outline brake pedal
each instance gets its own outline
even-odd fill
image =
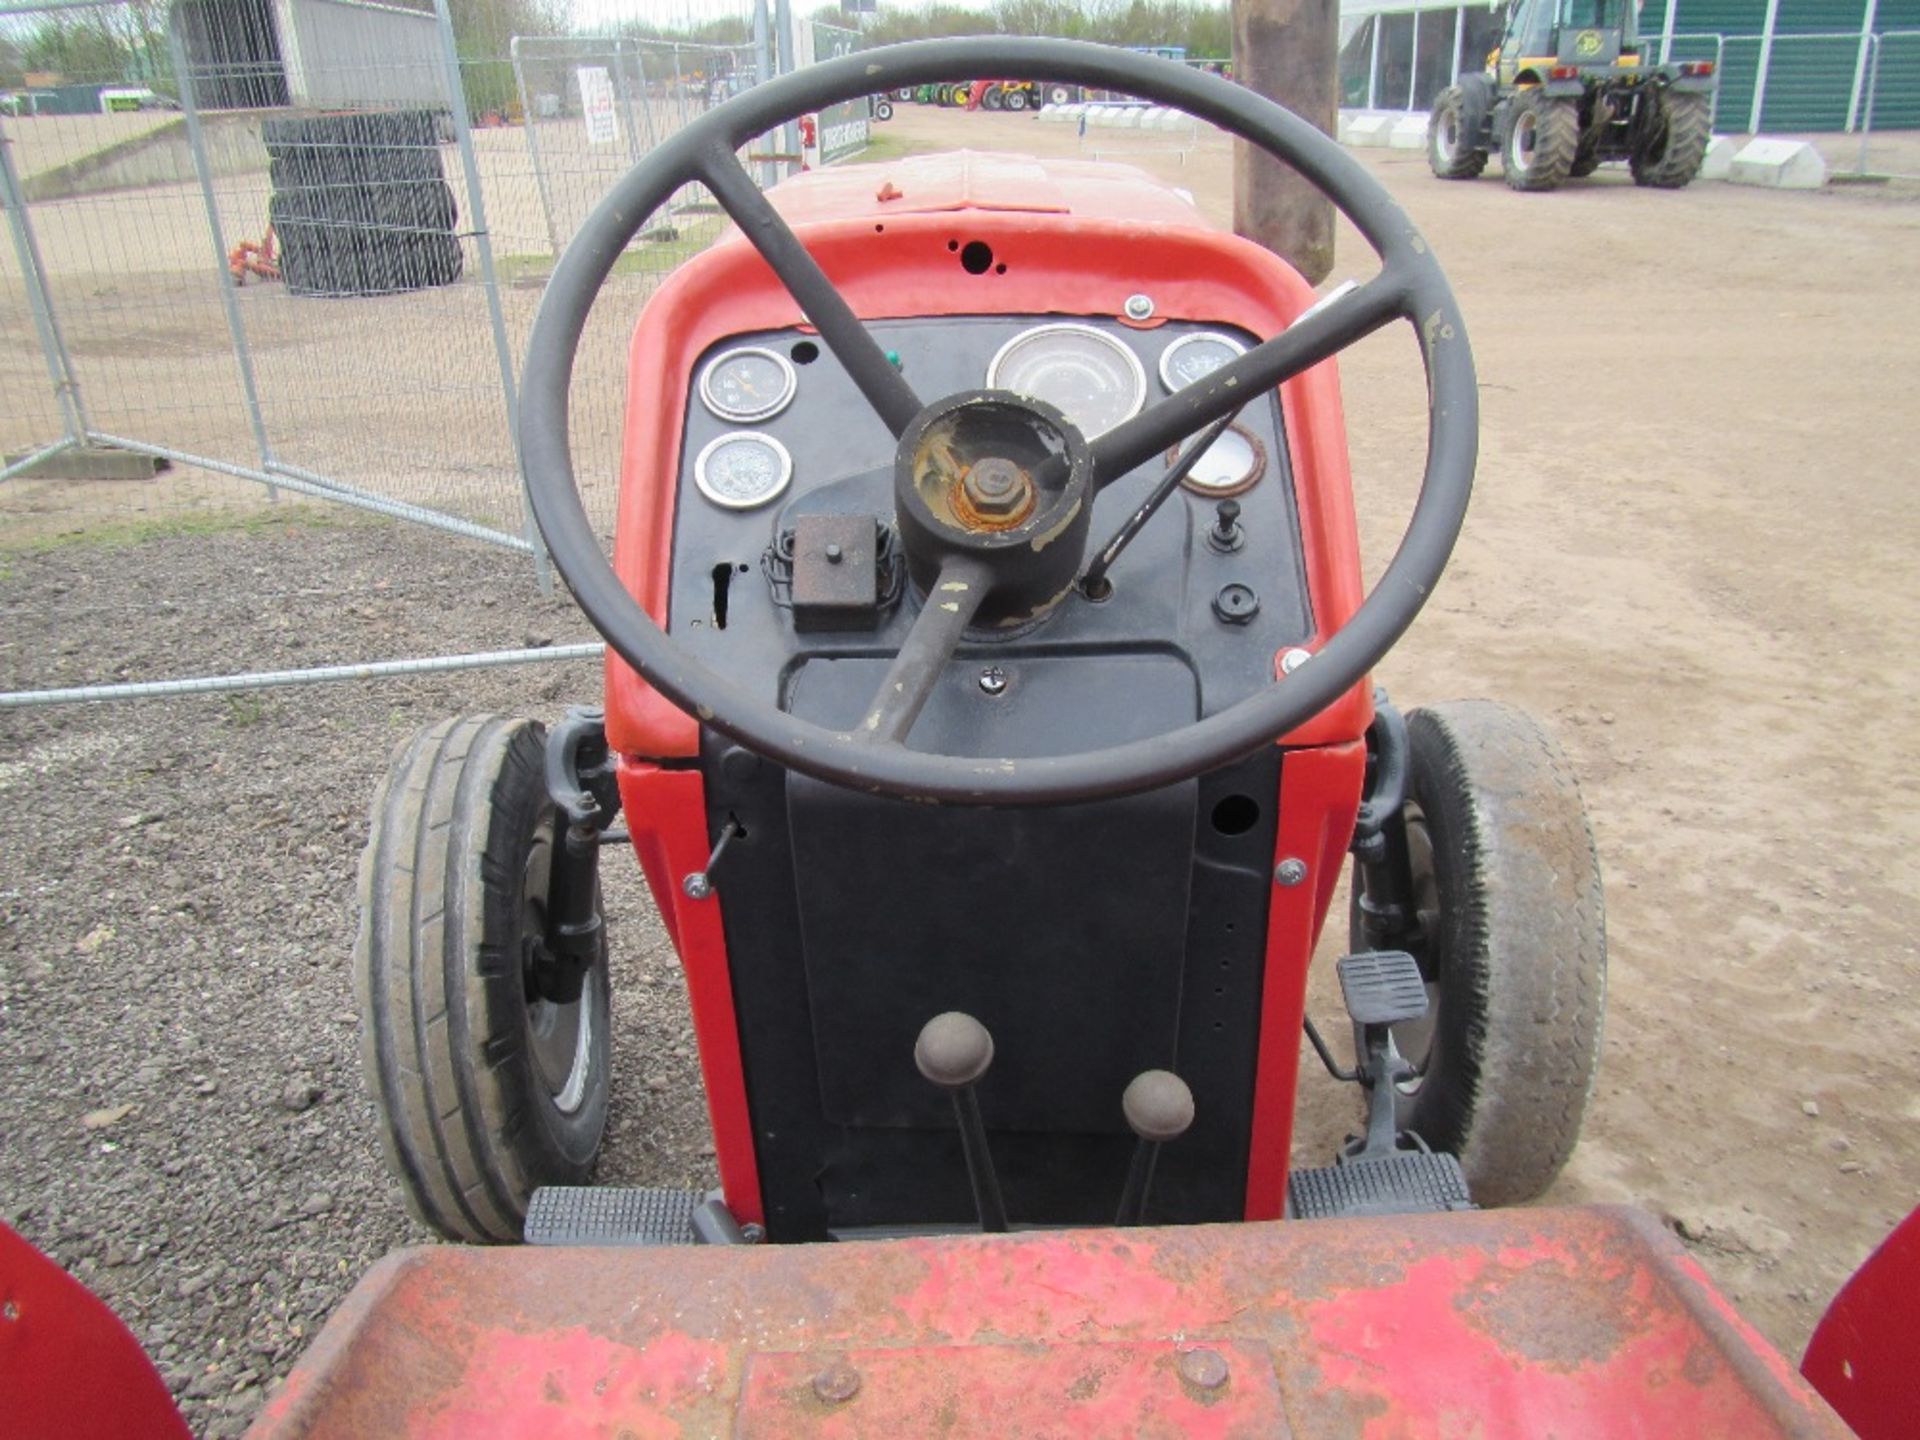
[[[608,1246],[657,1246],[695,1244],[694,1215],[704,1199],[700,1190],[649,1187],[579,1186],[544,1186],[533,1192],[523,1229],[524,1242],[531,1245]]]
[[[1422,1151],[1401,1151],[1387,1156],[1354,1160],[1324,1168],[1296,1170],[1289,1176],[1289,1205],[1293,1218],[1310,1219],[1445,1212],[1475,1209],[1460,1164],[1454,1155]]]
[[[1420,1019],[1428,1013],[1428,1001],[1425,980],[1414,957],[1405,951],[1368,951],[1342,957],[1336,965],[1345,1004],[1354,1022],[1360,1025],[1391,1025]]]

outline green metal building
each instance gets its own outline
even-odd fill
[[[1655,59],[1713,59],[1719,67],[1716,128],[1725,133],[1773,133],[1920,128],[1920,0],[1642,0],[1638,21],[1644,47]],[[1477,69],[1503,30],[1508,3],[1420,3],[1416,0],[1343,0],[1341,69],[1343,104],[1356,107],[1422,110],[1462,70]]]

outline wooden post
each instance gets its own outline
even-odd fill
[[[1338,0],[1233,0],[1235,78],[1242,84],[1283,104],[1330,135],[1336,134],[1338,93]],[[1235,231],[1286,258],[1314,285],[1325,279],[1334,268],[1334,212],[1330,203],[1302,176],[1243,142],[1235,142]]]

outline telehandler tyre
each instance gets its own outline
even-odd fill
[[[1480,177],[1488,161],[1488,153],[1475,145],[1483,115],[1474,112],[1470,97],[1460,85],[1441,91],[1433,104],[1428,131],[1428,158],[1432,172],[1437,178],[1462,180]]]
[[[1569,177],[1578,148],[1579,122],[1575,102],[1548,98],[1536,89],[1524,89],[1514,96],[1511,120],[1503,152],[1504,176],[1509,187],[1521,191],[1549,191],[1557,188]]]
[[[1635,182],[1643,187],[1673,189],[1684,188],[1698,175],[1711,137],[1711,115],[1707,97],[1693,94],[1669,95],[1664,98],[1664,115],[1661,121],[1650,128],[1629,162]]]
[[[377,794],[359,880],[361,923],[353,958],[364,1067],[375,1099],[387,1158],[414,1216],[445,1238],[473,1242],[517,1242],[532,1192],[541,1185],[583,1183],[590,1174],[606,1125],[609,1089],[610,995],[604,941],[576,1002],[564,1005],[538,995],[529,972],[545,927],[545,902],[561,825],[543,779],[545,728],[530,720],[484,715],[440,722],[421,731],[401,748]]]
[[[1410,775],[1406,817],[1418,935],[1412,947],[1427,979],[1431,1007],[1424,1021],[1394,1027],[1394,1046],[1423,1073],[1400,1087],[1398,1123],[1435,1149],[1458,1156],[1475,1201],[1487,1206],[1535,1199],[1553,1181],[1574,1148],[1597,1073],[1606,993],[1606,938],[1601,880],[1588,821],[1571,768],[1558,745],[1524,712],[1490,701],[1466,701],[1428,707],[1408,715]],[[1355,904],[1353,944],[1363,947]]]

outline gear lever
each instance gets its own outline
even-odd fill
[[[923,1026],[914,1049],[915,1066],[927,1080],[951,1094],[982,1231],[1002,1234],[1009,1229],[1005,1205],[987,1143],[985,1128],[974,1086],[988,1071],[994,1056],[993,1040],[984,1026],[972,1016],[954,1010],[936,1016]]]
[[[1115,1222],[1120,1227],[1144,1224],[1144,1213],[1160,1146],[1185,1134],[1194,1119],[1194,1100],[1189,1086],[1175,1074],[1164,1070],[1148,1070],[1133,1078],[1122,1095],[1122,1107],[1128,1124],[1138,1138]]]

